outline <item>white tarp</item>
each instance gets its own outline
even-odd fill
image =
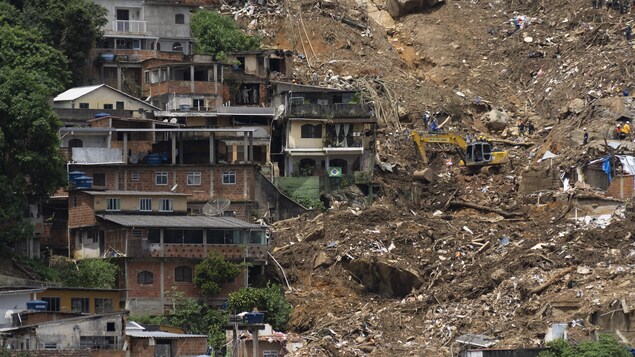
[[[540,162],[541,162],[548,159],[552,159],[556,157],[558,157],[559,156],[555,154],[550,151],[547,151],[539,161]]]
[[[625,172],[631,175],[635,175],[635,157],[631,156],[620,155],[616,155],[616,156],[621,162],[622,163],[624,172]]]
[[[72,160],[77,163],[106,163],[123,162],[122,149],[114,148],[85,148],[74,147],[72,150]]]

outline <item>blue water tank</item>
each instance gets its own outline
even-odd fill
[[[80,176],[76,178],[75,179],[75,184],[76,188],[81,189],[87,189],[92,188],[93,183],[93,179],[91,177],[85,176]]]
[[[75,179],[81,176],[83,176],[86,174],[83,172],[77,171],[73,171],[68,173],[68,178],[69,182],[74,183],[75,183]]]
[[[29,310],[42,311],[46,311],[48,306],[48,302],[41,300],[34,300],[26,303],[27,309]]]
[[[264,323],[264,313],[258,312],[252,312],[245,314],[245,320],[247,324],[260,324]]]
[[[146,160],[147,164],[154,166],[160,165],[161,163],[161,158],[160,154],[156,153],[152,153],[154,154],[149,154],[146,156]]]
[[[162,152],[161,155],[161,159],[163,162],[167,162],[169,160],[169,156],[167,152]]]

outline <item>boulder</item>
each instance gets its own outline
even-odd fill
[[[354,276],[358,278],[365,287],[371,291],[384,296],[402,298],[409,294],[413,289],[417,289],[422,283],[422,279],[418,273],[409,269],[398,267],[386,262],[381,261],[375,257],[369,259],[363,258],[352,261],[347,268]]]
[[[578,114],[580,113],[584,110],[585,106],[585,101],[579,98],[576,98],[571,101],[568,106],[568,110],[573,113]]]
[[[321,251],[315,256],[313,264],[313,269],[323,266],[327,267],[333,264],[334,260],[328,256],[325,252]]]
[[[494,109],[485,114],[485,124],[487,128],[491,131],[500,131],[504,130],[511,121],[509,115],[504,112],[499,110]]]
[[[443,0],[387,0],[385,4],[385,10],[394,18],[404,16],[408,14],[415,13],[423,10],[428,9],[438,4],[443,2]]]

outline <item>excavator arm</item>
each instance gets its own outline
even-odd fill
[[[425,147],[424,143],[441,143],[454,145],[460,149],[459,151],[463,159],[467,148],[467,142],[460,136],[455,134],[449,133],[443,133],[427,135],[422,136],[418,132],[413,130],[411,133],[411,137],[422,160],[424,164],[428,164],[428,159],[425,151]]]

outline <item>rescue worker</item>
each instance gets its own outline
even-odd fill
[[[619,124],[617,124],[614,133],[614,139],[618,139],[619,141],[621,134],[621,125]]]
[[[423,117],[424,129],[427,129],[430,122],[430,112],[428,111],[426,111]]]
[[[620,13],[623,14],[627,14],[629,10],[630,6],[630,0],[623,0],[622,5],[620,9]]]
[[[583,137],[583,145],[586,145],[588,142],[589,135],[588,134],[587,129],[585,126],[583,129],[584,132]]]
[[[630,42],[632,38],[632,28],[631,26],[627,26],[625,30],[625,36],[626,40]],[[625,91],[627,91],[626,88]]]
[[[529,121],[527,125],[528,135],[532,135],[534,132],[535,128],[532,121]]]
[[[597,2],[598,4],[597,0],[592,0],[592,5],[593,9],[596,9],[597,7]]]
[[[518,130],[518,134],[519,136],[523,136],[524,135],[524,131],[525,127],[523,122],[522,120],[518,120],[517,124]]]
[[[628,138],[630,139],[631,134],[630,121],[625,121],[627,122],[623,125],[621,133],[622,133],[624,138]]]

